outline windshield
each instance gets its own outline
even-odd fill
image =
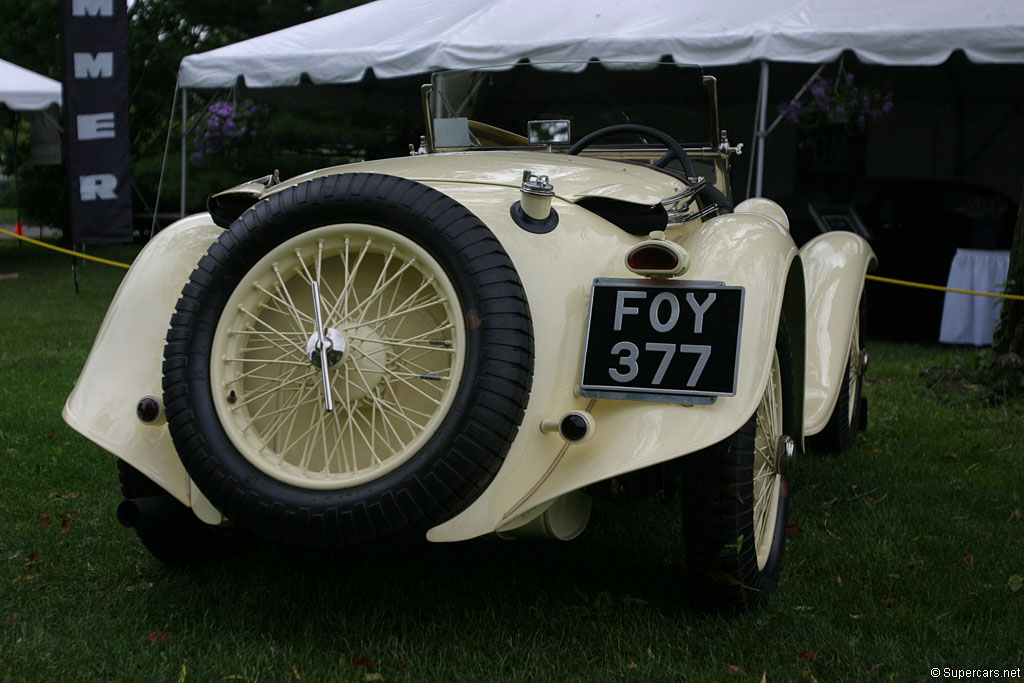
[[[688,147],[707,147],[715,141],[709,98],[701,68],[667,63],[650,64],[593,62],[586,64],[522,64],[485,71],[473,70],[439,72],[432,77],[430,102],[431,132],[435,148],[472,147],[515,147],[549,143],[572,143],[591,132],[611,125],[629,123],[645,125],[663,131]],[[621,139],[609,138],[600,144],[638,143],[635,135]]]

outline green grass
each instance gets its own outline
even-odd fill
[[[88,263],[80,271],[80,296],[74,294],[69,258],[30,247],[1,243],[0,274],[19,273],[0,284],[0,680],[319,681],[731,681],[928,680],[931,667],[1011,669],[1024,666],[1021,632],[1024,592],[1014,577],[1024,576],[1024,403],[1018,399],[991,406],[983,387],[957,380],[958,373],[925,371],[932,367],[971,369],[982,361],[976,351],[870,344],[870,426],[853,451],[838,457],[805,456],[797,463],[784,575],[776,595],[755,615],[711,616],[680,607],[678,501],[596,505],[594,522],[574,543],[479,542],[413,548],[362,559],[264,547],[188,572],[163,568],[113,516],[119,499],[113,458],[66,428],[59,415],[124,270]],[[94,254],[130,261],[132,247],[94,249]]]

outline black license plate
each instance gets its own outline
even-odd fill
[[[735,396],[744,287],[697,281],[653,281],[626,279],[599,278],[593,282],[582,371],[581,392],[583,396],[637,400],[688,402],[695,397]]]

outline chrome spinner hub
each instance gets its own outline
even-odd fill
[[[327,363],[328,367],[335,365],[344,358],[347,348],[347,342],[339,330],[332,328],[325,328],[324,335],[327,351]],[[321,360],[319,340],[318,336],[315,332],[306,343],[306,354],[312,364],[316,367],[321,367]]]

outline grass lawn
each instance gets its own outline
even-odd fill
[[[79,270],[80,295],[74,293],[69,257],[0,242],[0,679],[4,681],[619,681],[931,680],[931,668],[1012,670],[1024,666],[1024,520],[1024,400],[988,404],[985,390],[948,371],[982,362],[977,351],[871,343],[870,426],[853,451],[838,457],[806,456],[797,463],[785,565],[779,590],[763,609],[749,616],[708,615],[680,607],[678,501],[596,505],[593,524],[571,544],[479,541],[455,545],[418,547],[362,559],[262,546],[211,566],[181,572],[164,568],[113,517],[119,499],[114,458],[65,427],[60,412],[124,270],[89,263]],[[93,253],[116,260],[131,260],[133,247],[105,247]]]

